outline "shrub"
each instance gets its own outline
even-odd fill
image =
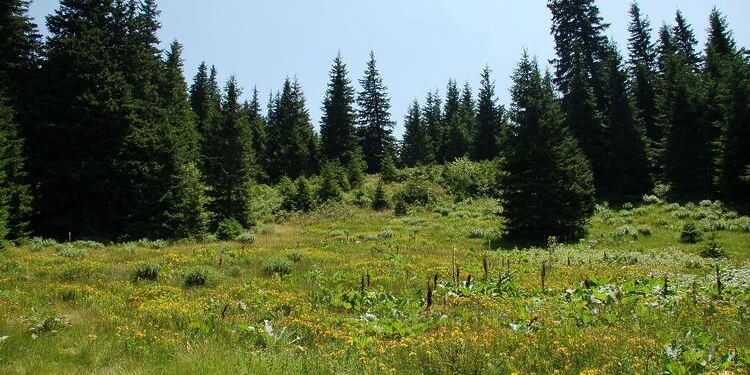
[[[241,234],[244,229],[238,221],[233,218],[226,218],[221,221],[218,226],[216,234],[218,239],[223,240],[227,240],[235,238]]]
[[[136,280],[140,279],[145,280],[150,280],[155,281],[158,277],[161,268],[158,264],[150,263],[146,263],[142,264],[139,264],[136,268],[134,272],[134,279]]]
[[[99,242],[87,240],[81,240],[73,242],[73,245],[79,247],[93,249],[101,249],[105,247],[105,245]]]
[[[377,237],[380,239],[389,239],[393,237],[393,231],[389,228],[385,228],[378,233]]]
[[[397,196],[398,197],[394,197],[394,212],[396,216],[404,216],[408,214],[408,206],[405,201]]]
[[[717,241],[715,233],[712,233],[711,237],[705,247],[700,254],[701,257],[708,258],[725,258],[726,254],[721,245]]]
[[[329,162],[322,165],[321,173],[322,181],[317,193],[318,199],[322,202],[337,201],[341,200],[342,192],[346,188],[342,185],[342,181],[340,177],[342,174],[342,168],[337,163]],[[348,181],[345,181],[348,185]]]
[[[648,204],[658,204],[662,203],[662,200],[658,197],[655,195],[644,195],[642,201],[643,199],[643,203]]]
[[[377,186],[372,200],[371,207],[376,210],[383,210],[388,208],[389,204],[386,195],[385,191],[384,182],[380,180]]]
[[[314,197],[312,192],[312,188],[307,178],[303,177],[299,177],[295,182],[295,193],[293,201],[294,210],[305,212],[310,211],[314,206],[315,202]]]
[[[63,244],[58,246],[57,250],[57,254],[61,256],[73,259],[79,259],[85,257],[86,251],[82,248],[75,246],[71,244]]]
[[[696,225],[692,221],[684,224],[681,232],[680,239],[681,242],[686,243],[694,244],[699,242],[701,238],[701,234]]]
[[[468,238],[473,239],[481,239],[485,237],[485,233],[484,229],[480,228],[475,228],[470,230],[468,234]]]
[[[647,225],[641,225],[637,227],[637,230],[640,235],[647,236],[651,236],[652,234],[652,232],[651,228]]]
[[[300,262],[303,257],[304,253],[302,250],[298,249],[293,249],[295,250],[291,250],[287,255],[287,258],[291,261],[295,263]]]
[[[490,161],[479,163],[470,161],[467,157],[463,157],[445,165],[443,172],[443,176],[444,184],[450,192],[455,196],[457,200],[462,200],[472,197],[482,197],[494,195],[495,186],[497,185],[497,171],[499,169],[495,163]]]
[[[393,157],[389,154],[382,159],[381,172],[381,178],[383,182],[388,183],[395,182],[400,180],[400,173],[395,164]]]
[[[162,240],[152,240],[145,238],[137,241],[137,245],[141,247],[153,249],[161,249],[165,248],[169,245],[166,241]]]
[[[264,262],[262,268],[264,273],[268,276],[273,276],[274,274],[278,274],[281,276],[286,275],[291,273],[292,267],[292,262],[290,259],[286,258],[275,257],[267,260]]]
[[[426,205],[435,201],[436,197],[436,194],[429,181],[422,177],[414,177],[408,179],[402,189],[396,193],[396,199],[400,199],[409,205]]]
[[[202,267],[195,267],[188,271],[184,279],[184,285],[187,287],[191,287],[204,286],[208,283],[209,275],[208,270]]]
[[[235,241],[239,243],[243,246],[251,244],[255,242],[256,238],[254,234],[248,232],[244,232],[235,237]]]

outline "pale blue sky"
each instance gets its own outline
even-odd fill
[[[235,74],[248,95],[256,84],[265,102],[269,92],[280,88],[286,76],[296,76],[304,89],[312,121],[318,127],[321,108],[332,60],[340,50],[357,90],[371,49],[375,52],[379,69],[391,96],[392,116],[397,123],[396,134],[401,136],[403,118],[410,103],[416,98],[422,103],[427,91],[437,89],[444,95],[447,80],[452,77],[461,85],[467,80],[476,91],[481,70],[488,64],[492,70],[500,103],[507,104],[509,99],[510,75],[524,48],[544,62],[554,57],[553,41],[550,35],[550,15],[544,0],[514,1],[484,0],[381,0],[377,1],[337,0],[214,0],[210,1],[184,0],[160,0],[162,30],[159,35],[164,47],[175,38],[184,45],[185,75],[189,84],[201,61],[216,65],[223,83],[229,75]],[[714,4],[726,15],[739,46],[750,46],[750,1],[744,0],[640,0],[641,9],[650,19],[655,30],[665,21],[672,23],[676,9],[680,9],[692,25],[702,46],[705,39],[708,16]],[[604,18],[611,26],[607,34],[626,50],[629,0],[599,0],[598,4]],[[30,12],[44,30],[42,18],[59,7],[56,0],[34,0]]]

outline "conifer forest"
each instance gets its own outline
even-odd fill
[[[3,0],[0,6],[0,374],[78,373],[421,374],[744,374],[750,373],[750,123],[750,49],[737,43],[724,13],[714,6],[702,45],[691,23],[678,9],[671,20],[650,20],[635,1],[630,5],[627,45],[615,44],[595,0],[546,0],[556,58],[541,62],[530,49],[519,53],[513,72],[477,66],[478,88],[447,77],[444,91],[429,90],[404,113],[392,113],[387,77],[380,74],[376,52],[354,58],[366,61],[365,71],[350,71],[340,53],[332,56],[323,103],[310,103],[298,78],[282,77],[270,96],[234,75],[219,83],[219,71],[233,69],[204,61],[195,72],[184,71],[182,44],[175,39],[165,50],[157,34],[162,28],[157,0],[63,0],[45,20],[46,36],[29,14],[30,0]],[[494,75],[512,76],[512,87],[496,87]],[[309,107],[320,106],[322,118],[311,118]],[[499,101],[499,92],[510,92],[510,103]],[[396,121],[403,123],[404,134],[395,134]]]

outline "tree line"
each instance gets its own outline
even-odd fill
[[[508,108],[498,103],[491,70],[485,66],[475,99],[472,87],[449,80],[443,98],[438,91],[428,92],[423,104],[415,100],[405,114],[403,140],[395,140],[388,91],[371,52],[357,92],[340,54],[333,60],[318,134],[308,112],[304,93],[297,79],[287,78],[263,108],[256,89],[245,102],[236,76],[219,85],[217,69],[203,62],[188,85],[183,73],[182,46],[175,40],[165,52],[158,47],[159,13],[155,0],[62,0],[57,10],[46,18],[49,34],[44,42],[28,13],[29,0],[8,0],[0,8],[0,236],[14,241],[34,234],[59,237],[69,233],[96,238],[197,238],[227,219],[246,227],[254,224],[250,206],[252,185],[261,183],[289,185],[291,179],[320,174],[347,186],[357,185],[365,173],[387,172],[394,164],[406,167],[446,163],[464,157],[478,161],[498,159],[503,170],[500,186],[509,233],[521,236],[538,235],[576,236],[581,233],[597,199],[623,202],[650,192],[656,182],[668,183],[674,196],[685,199],[720,198],[743,207],[750,203],[750,61],[746,50],[737,46],[725,17],[716,8],[711,12],[707,44],[700,50],[690,24],[678,10],[673,25],[664,24],[653,41],[651,23],[634,2],[631,6],[627,57],[606,35],[607,25],[593,0],[549,0],[557,58],[552,63],[553,72],[546,72],[525,52],[513,74],[512,101]]]

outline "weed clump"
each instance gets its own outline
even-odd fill
[[[243,227],[238,221],[233,218],[228,218],[221,221],[218,226],[216,234],[218,239],[223,240],[227,240],[235,238],[240,235],[243,231]]]
[[[235,237],[235,241],[241,244],[243,249],[247,245],[249,245],[255,242],[256,238],[254,234],[247,232],[245,232]]]
[[[161,268],[159,264],[150,263],[145,263],[137,266],[134,272],[134,281],[140,280],[149,280],[153,281],[157,280]]]
[[[292,261],[288,258],[275,257],[265,261],[262,268],[264,273],[268,276],[273,276],[274,274],[278,274],[281,276],[286,275],[291,273],[292,269]]]
[[[187,287],[191,287],[204,286],[208,283],[209,275],[208,270],[202,267],[195,267],[189,271],[186,275],[184,279],[184,285]]]
[[[693,244],[700,242],[701,238],[701,234],[699,230],[695,224],[690,222],[684,224],[681,233],[680,238],[680,242],[686,243]]]
[[[302,260],[304,253],[303,251],[298,249],[294,249],[287,254],[287,258],[291,261],[295,263],[299,262]]]
[[[83,248],[75,246],[71,244],[63,244],[58,246],[57,250],[57,254],[64,257],[74,259],[78,259],[82,258],[86,256],[86,252]]]

